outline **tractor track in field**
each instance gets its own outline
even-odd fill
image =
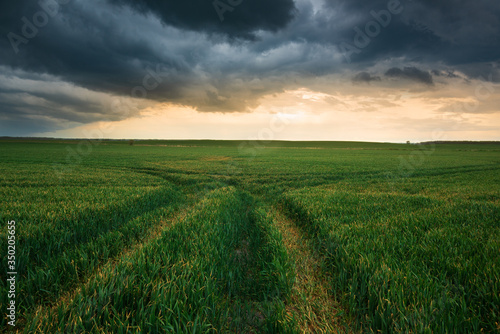
[[[198,202],[194,202],[182,208],[170,218],[160,223],[153,227],[147,232],[147,236],[142,240],[128,247],[111,259],[99,265],[94,272],[89,275],[77,283],[76,283],[75,288],[68,291],[47,306],[39,305],[33,315],[33,317],[39,316],[39,314],[45,314],[55,311],[62,303],[70,301],[82,290],[82,287],[86,286],[89,282],[110,266],[112,270],[117,265],[119,261],[125,257],[138,251],[154,240],[158,238],[162,232],[167,228],[172,227],[183,220],[186,215],[196,206]],[[24,330],[26,319],[20,318],[16,329],[16,333],[20,333]]]
[[[296,277],[289,300],[286,304],[286,312],[297,320],[297,331],[301,333],[352,333],[347,316],[340,304],[333,296],[329,283],[332,279],[330,274],[322,268],[322,256],[315,251],[307,235],[298,227],[296,223],[277,207],[271,207],[269,212],[272,216],[281,234],[291,262],[295,269]],[[142,240],[128,247],[111,259],[99,265],[96,270],[76,284],[74,288],[63,294],[52,303],[44,306],[40,305],[32,315],[33,318],[39,317],[43,318],[52,313],[57,312],[57,308],[70,301],[95,278],[114,268],[125,257],[130,256],[158,238],[164,230],[170,228],[183,221],[184,217],[198,205],[202,198],[194,199],[188,203],[184,205],[173,215],[151,228]],[[250,318],[245,320],[246,330],[253,328],[252,324],[263,323],[263,315],[255,310],[246,316]],[[26,319],[20,319],[17,328],[18,333],[23,332],[26,325]],[[243,245],[237,251],[243,253],[248,252]]]
[[[310,245],[310,241],[302,232],[293,221],[277,208],[272,208],[272,212],[283,238],[283,242],[294,265],[296,277],[287,309],[298,321],[300,333],[353,333],[345,311],[338,301],[333,296],[329,282],[334,278],[322,268],[322,256],[316,252]]]

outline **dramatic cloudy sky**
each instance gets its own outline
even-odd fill
[[[199,138],[242,139],[252,138],[306,140],[420,141],[441,139],[500,140],[500,2],[487,0],[184,0],[21,0],[0,2],[0,136],[100,137],[113,138]]]

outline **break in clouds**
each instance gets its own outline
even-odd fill
[[[292,89],[307,88],[327,94],[351,86],[367,85],[395,89],[415,89],[433,94],[443,85],[460,82],[466,84],[472,80],[500,82],[500,3],[487,0],[401,0],[378,1],[358,0],[217,0],[213,1],[101,0],[42,0],[38,1],[5,1],[0,4],[0,107],[0,135],[26,135],[105,120],[119,120],[139,114],[142,109],[160,102],[191,107],[201,112],[249,112],[258,107],[262,97]]]

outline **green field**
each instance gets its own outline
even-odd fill
[[[500,143],[446,143],[419,145],[349,142],[143,141],[110,141],[1,139],[0,144],[0,247],[2,251],[0,298],[3,311],[1,329],[29,333],[200,333],[207,332],[230,333],[268,332],[273,333],[347,333],[356,332],[451,333],[500,332]],[[8,326],[5,314],[8,301],[8,222],[15,220],[16,327]]]

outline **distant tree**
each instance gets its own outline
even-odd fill
[[[411,144],[410,141],[407,141],[406,144],[409,144],[407,145]]]
[[[134,144],[134,140],[130,140],[129,143],[130,146],[133,146]]]

